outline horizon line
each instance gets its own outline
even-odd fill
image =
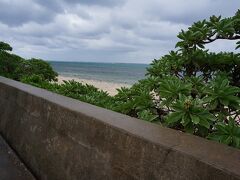
[[[68,61],[54,60],[45,60],[48,62],[62,62],[77,63],[99,63],[114,64],[139,64],[150,65],[150,63],[144,63],[130,62],[131,63],[125,62],[104,62],[100,61],[102,62],[92,61]]]

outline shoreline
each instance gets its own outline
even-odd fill
[[[101,90],[106,91],[110,94],[109,95],[113,96],[117,94],[117,89],[118,89],[122,87],[130,87],[132,86],[128,84],[118,83],[111,82],[105,81],[93,80],[81,78],[65,76],[61,75],[58,75],[58,83],[63,83],[64,80],[68,81],[70,80],[74,80],[81,83],[86,84],[92,85],[100,89]]]

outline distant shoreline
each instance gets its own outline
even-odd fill
[[[113,63],[105,63],[73,62],[51,62],[51,65],[54,71],[58,72],[60,76],[78,78],[87,80],[102,81],[111,83],[116,84],[122,84],[126,86],[125,84],[130,85],[132,85],[145,77],[147,65],[139,64],[129,64],[123,63],[119,64]]]
[[[57,61],[53,60],[45,60],[49,63],[53,63],[51,62],[56,63],[85,63],[90,64],[88,63],[96,64],[100,64],[98,63],[105,64],[126,64],[141,65],[150,65],[150,63],[145,63],[131,62],[127,63],[129,62],[119,62],[121,61],[117,62],[104,62],[90,61],[91,62],[87,61],[63,61],[55,60]]]
[[[128,84],[118,83],[110,82],[106,81],[94,80],[86,79],[82,78],[72,77],[60,75],[58,77],[58,83],[63,83],[64,80],[68,81],[69,80],[74,80],[81,83],[85,84],[89,84],[94,86],[100,89],[101,90],[106,91],[110,94],[109,95],[113,96],[117,94],[117,89],[123,87],[130,87],[132,86]]]

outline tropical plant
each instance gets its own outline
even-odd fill
[[[3,42],[0,42],[0,75],[17,80],[21,80],[22,78],[26,78],[32,75],[37,75],[42,76],[42,79],[46,81],[56,81],[57,79],[57,74],[52,68],[49,63],[40,59],[34,59],[26,60],[23,58],[14,54],[9,53],[9,51],[12,51],[12,47],[8,44]]]
[[[0,51],[12,51],[12,47],[8,44],[4,42],[0,42]]]
[[[38,75],[43,77],[41,78],[47,81],[55,81],[57,80],[57,76],[58,74],[54,71],[49,63],[43,60],[39,59],[31,58],[33,59],[23,61],[23,63],[22,64],[18,66],[17,73],[20,74],[21,74],[21,78],[24,78],[24,76],[30,76],[34,74],[34,75]]]
[[[158,80],[152,86],[152,90],[156,95],[159,102],[157,111],[164,113],[159,115],[159,119],[162,124],[176,129],[212,139],[225,143],[232,146],[239,147],[238,138],[239,138],[238,129],[239,131],[240,106],[240,53],[226,52],[215,53],[205,49],[205,44],[213,42],[219,39],[230,40],[237,40],[236,50],[240,47],[240,32],[240,10],[238,10],[234,17],[224,18],[213,16],[208,20],[199,21],[195,23],[185,31],[181,31],[177,37],[181,39],[176,45],[177,50],[169,53],[158,60],[154,60],[148,70],[147,76]],[[220,134],[224,132],[228,139],[220,138]]]
[[[232,146],[237,147],[235,148],[240,148],[240,130],[239,123],[238,125],[234,119],[230,117],[230,118],[227,123],[220,123],[216,124],[216,130],[212,133],[207,136],[207,138]]]

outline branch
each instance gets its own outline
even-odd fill
[[[217,35],[219,36],[214,37],[216,38],[210,39],[212,38],[207,38],[208,41],[204,41],[201,43],[206,44],[207,44],[212,42],[218,39],[223,39],[232,40],[236,40],[240,39],[240,35],[238,35],[230,37],[224,37]]]

